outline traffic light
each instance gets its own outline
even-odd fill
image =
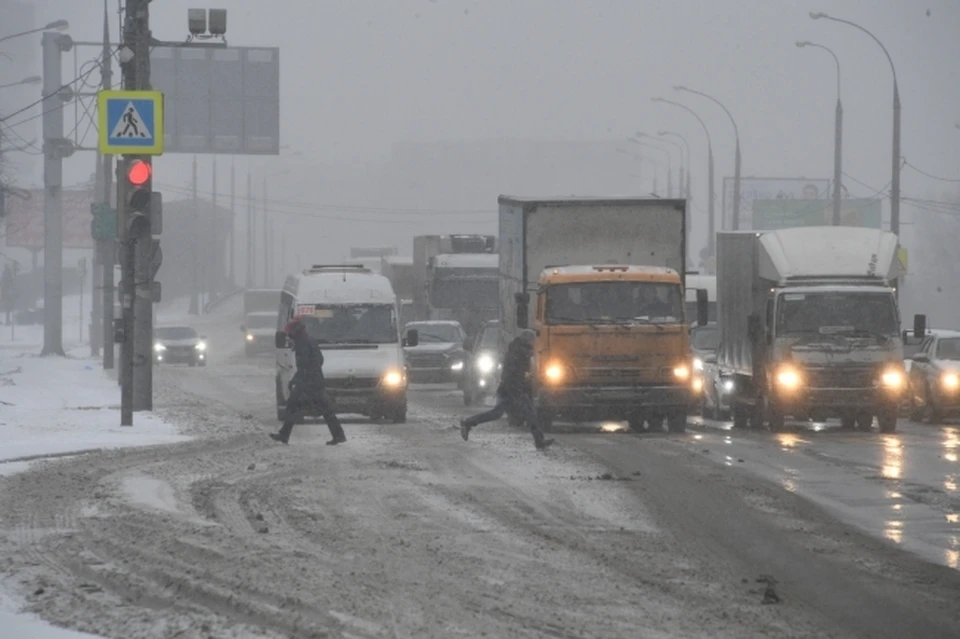
[[[127,169],[127,178],[131,191],[128,202],[130,211],[135,214],[146,215],[150,213],[152,166],[143,160],[132,160]]]

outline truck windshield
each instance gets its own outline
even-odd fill
[[[482,309],[497,308],[499,303],[499,282],[495,271],[491,273],[486,278],[487,273],[477,273],[485,276],[477,278],[475,274],[469,277],[441,276],[438,271],[438,276],[431,285],[430,292],[430,303],[434,308],[445,309]]]
[[[892,293],[863,293],[843,291],[831,292],[783,293],[779,299],[776,331],[778,335],[801,335],[808,334],[891,337],[898,335],[896,305]]]
[[[617,281],[613,282],[590,282],[552,285],[547,289],[546,318],[547,324],[584,323],[588,324],[633,322],[644,323],[681,323],[683,319],[683,297],[680,285],[649,282]]]
[[[322,344],[382,344],[397,343],[398,337],[395,308],[388,304],[362,304],[360,305],[319,305],[302,310],[301,318],[310,336]]]
[[[246,321],[246,327],[249,329],[263,329],[275,327],[277,326],[277,315],[263,314],[252,314],[247,316]]]

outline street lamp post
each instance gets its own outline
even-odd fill
[[[685,172],[684,168],[688,161],[685,158],[684,147],[678,142],[660,137],[655,138],[651,136],[646,136],[659,142],[669,144],[678,149],[680,155],[679,184],[677,191],[680,198],[684,197],[685,183]]]
[[[686,165],[687,169],[685,187],[685,193],[688,200],[692,200],[691,177],[692,156],[689,143],[685,137],[678,133],[670,131],[658,131],[657,135],[663,138],[670,136],[671,137],[675,137],[681,140],[686,150]]]
[[[631,142],[641,146],[657,150],[664,153],[667,159],[667,197],[673,197],[672,178],[672,158],[670,153],[668,150],[658,146],[644,142],[636,137],[632,137],[627,139]],[[650,137],[643,133],[636,134],[641,137]]]
[[[741,168],[741,156],[739,132],[737,125],[730,111],[717,99],[705,93],[693,90],[683,86],[674,86],[675,90],[687,92],[702,96],[713,102],[722,108],[730,120],[734,128],[736,145],[735,156],[734,192],[733,197],[733,217],[732,224],[733,230],[739,230],[740,194]]]
[[[657,170],[660,165],[654,160],[639,154],[633,153],[622,148],[618,148],[617,151],[634,159],[639,163],[637,177],[642,187],[643,174],[642,167],[643,162],[648,162],[654,167],[653,188],[653,192],[656,196],[657,180]]]
[[[690,114],[699,122],[702,127],[708,142],[708,243],[707,247],[709,256],[714,255],[715,239],[715,224],[714,203],[715,199],[714,180],[714,162],[711,137],[708,129],[700,116],[686,105],[659,97],[652,97],[651,101],[671,105],[682,109]],[[690,231],[688,227],[688,235]]]
[[[850,21],[830,16],[824,13],[810,12],[810,18],[814,20],[821,19],[826,19],[848,25],[858,29],[868,35],[880,46],[888,60],[893,76],[893,139],[892,162],[891,197],[891,231],[899,237],[900,215],[900,193],[901,123],[901,108],[896,71],[892,58],[883,43],[872,33],[863,27]]]
[[[795,43],[798,48],[811,47],[817,48],[827,51],[835,60],[837,72],[837,98],[835,118],[835,149],[834,158],[833,221],[834,226],[840,226],[842,177],[842,133],[843,111],[841,97],[841,72],[839,60],[835,53],[829,48],[823,45],[807,41],[799,41]]]
[[[0,43],[23,36],[39,33],[43,31],[56,30],[63,31],[70,27],[67,20],[60,19],[49,23],[43,27],[17,33],[2,37],[0,37]]]

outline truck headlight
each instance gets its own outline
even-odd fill
[[[558,362],[551,362],[543,369],[543,376],[546,381],[551,384],[559,384],[566,378],[566,370],[562,363]]]
[[[495,366],[495,361],[490,355],[484,354],[477,358],[475,365],[478,371],[484,374],[492,372]]]
[[[195,347],[197,351],[204,352],[207,350],[207,345],[206,343],[201,341],[202,342],[197,343]]]
[[[703,370],[704,365],[703,360],[699,357],[695,357],[693,360],[693,370],[698,372]]]
[[[904,376],[901,371],[894,369],[888,369],[881,374],[881,384],[886,388],[892,390],[899,390],[904,384]]]
[[[957,390],[960,385],[960,376],[956,373],[944,373],[941,377],[941,383],[944,388],[951,391]]]
[[[776,381],[779,386],[788,390],[794,390],[801,386],[802,382],[801,377],[798,371],[791,367],[783,367],[776,373]]]
[[[254,341],[254,335],[248,333],[246,336],[246,341],[250,342]]]
[[[681,381],[686,380],[690,377],[691,374],[690,367],[685,364],[681,364],[673,367],[673,374],[676,379]]]
[[[464,363],[462,360],[458,360],[451,364],[450,369],[453,371],[457,372],[462,371],[463,367],[464,367]]]
[[[727,379],[722,381],[721,388],[724,393],[729,393],[733,392],[734,388],[734,381],[731,379]]]
[[[402,386],[405,380],[405,375],[401,372],[396,370],[392,370],[385,373],[382,378],[382,382],[384,386],[395,388]]]
[[[695,393],[699,393],[702,392],[704,384],[702,376],[696,376],[693,380],[692,388]]]
[[[158,353],[162,352],[166,350],[166,348],[163,344],[159,343],[155,343],[154,346],[154,351]]]

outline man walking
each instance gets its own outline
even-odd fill
[[[288,445],[290,435],[296,420],[312,407],[324,418],[330,431],[332,438],[326,445],[336,445],[347,441],[339,419],[326,398],[324,391],[323,356],[320,350],[313,342],[300,318],[295,318],[285,326],[285,331],[293,341],[296,363],[296,371],[289,384],[290,392],[286,405],[285,421],[279,432],[270,434],[271,439]]]
[[[529,425],[534,439],[535,447],[539,450],[544,450],[554,443],[554,439],[545,439],[537,420],[536,411],[531,398],[531,389],[528,380],[530,369],[530,360],[533,354],[533,345],[534,331],[525,328],[518,337],[512,340],[504,357],[501,374],[501,380],[496,392],[496,405],[489,411],[461,420],[460,425],[461,436],[466,442],[469,438],[470,429],[480,424],[496,420],[502,417],[508,409],[514,410]]]

